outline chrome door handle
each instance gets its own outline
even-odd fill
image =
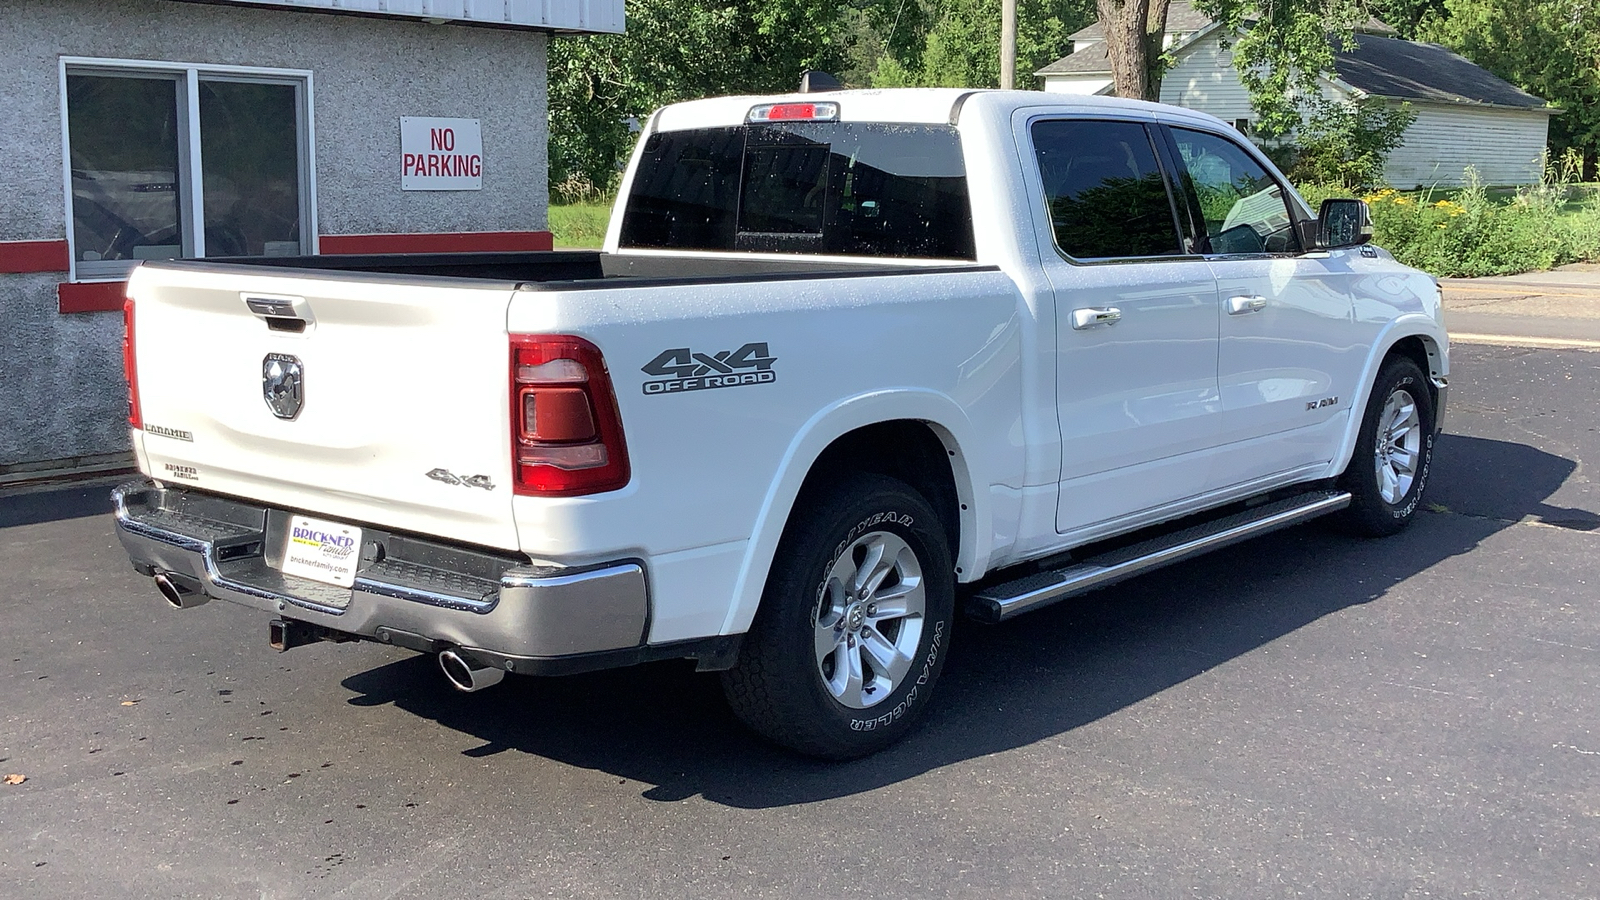
[[[1249,296],[1235,296],[1228,299],[1228,315],[1242,315],[1260,311],[1267,306],[1267,298],[1256,295]]]
[[[1082,308],[1074,310],[1072,314],[1072,327],[1076,330],[1083,330],[1103,325],[1115,325],[1122,317],[1121,309],[1113,307],[1103,307],[1099,308]]]

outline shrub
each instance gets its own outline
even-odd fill
[[[1292,144],[1275,162],[1286,156],[1291,176],[1299,181],[1339,184],[1358,189],[1370,189],[1382,183],[1385,162],[1392,151],[1402,143],[1405,132],[1417,117],[1407,104],[1389,105],[1380,101],[1369,100],[1358,103],[1332,101],[1321,104],[1319,108],[1294,135]]]
[[[1466,169],[1466,185],[1450,197],[1435,189],[1412,195],[1385,188],[1364,196],[1372,211],[1376,244],[1390,251],[1401,262],[1443,277],[1470,277],[1513,274],[1548,268],[1575,261],[1600,258],[1600,207],[1592,198],[1575,212],[1565,208],[1577,171],[1572,160],[1566,159],[1547,167],[1541,184],[1520,189],[1506,201],[1493,200],[1473,169]],[[1337,185],[1309,183],[1299,190],[1315,211],[1325,197],[1349,195],[1347,190]]]

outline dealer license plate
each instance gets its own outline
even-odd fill
[[[285,554],[281,570],[285,574],[345,587],[352,587],[360,555],[362,529],[344,524],[302,516],[292,516],[289,526]]]

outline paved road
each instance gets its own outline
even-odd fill
[[[1533,339],[1526,342],[1538,346],[1580,346],[1592,349],[1600,348],[1600,264],[1578,263],[1547,272],[1536,272],[1513,276],[1441,280],[1449,330],[1469,340],[1484,340],[1505,345],[1507,339]]]
[[[220,603],[175,613],[127,567],[103,513],[103,486],[0,498],[0,769],[28,779],[0,789],[0,897],[530,898],[535,897],[1550,897],[1600,897],[1600,492],[1591,469],[1599,458],[1600,352],[1469,346],[1457,348],[1449,433],[1440,440],[1427,511],[1404,536],[1365,543],[1310,526],[1242,545],[1004,625],[958,633],[937,708],[910,741],[872,759],[839,766],[800,761],[753,740],[729,719],[714,680],[674,664],[554,680],[513,679],[497,690],[464,697],[447,689],[430,660],[380,646],[314,646],[278,656],[267,649],[264,616]]]

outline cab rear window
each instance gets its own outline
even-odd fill
[[[910,258],[975,259],[975,251],[964,164],[956,129],[942,126],[835,123],[792,123],[655,133],[647,141],[625,210],[620,245],[626,248],[809,253]]]

